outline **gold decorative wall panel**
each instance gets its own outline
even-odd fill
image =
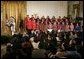
[[[1,21],[1,35],[11,35],[10,27],[9,29],[6,25],[6,20],[8,20],[10,16],[13,16],[16,20],[15,19],[16,27],[16,32],[20,31],[19,30],[19,23],[18,23],[20,19],[23,19],[24,21],[24,16],[26,15],[27,9],[26,11],[27,7],[26,9],[27,5],[26,7],[26,1],[1,1],[1,18],[2,16]]]

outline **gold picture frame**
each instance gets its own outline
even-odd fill
[[[76,17],[80,16],[79,15],[80,9],[80,5],[78,4],[74,4],[73,7],[73,13],[75,16],[75,9],[77,9]]]

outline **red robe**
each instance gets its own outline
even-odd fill
[[[48,27],[48,29],[52,29],[53,28],[52,24],[49,24]]]
[[[36,22],[33,21],[32,24],[32,29],[35,30],[36,30],[37,25]]]
[[[40,28],[39,24],[36,24],[36,30],[40,30]]]
[[[65,31],[66,26],[62,24],[61,26],[61,30]]]
[[[66,25],[66,29],[65,30],[66,32],[70,31],[70,26],[68,25]]]
[[[74,29],[74,25],[70,25],[70,31],[73,31]]]
[[[58,22],[61,22],[63,20],[61,19],[57,19]]]
[[[59,25],[61,24],[57,25],[57,30],[61,30],[61,25]]]
[[[57,24],[55,25],[53,25],[53,30],[57,31]]]
[[[33,29],[33,25],[32,22],[33,24],[32,20],[28,20],[27,25],[27,29]]]
[[[41,23],[39,24],[40,30],[44,32],[45,30],[45,24],[43,23]]]

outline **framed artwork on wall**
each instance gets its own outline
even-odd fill
[[[78,4],[73,4],[73,13],[75,17],[78,17],[79,15],[80,9],[80,5]]]

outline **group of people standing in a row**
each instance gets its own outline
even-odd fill
[[[80,32],[82,30],[82,26],[81,23],[75,23],[69,19],[65,17],[61,18],[61,16],[58,17],[60,18],[55,18],[55,16],[53,16],[50,20],[50,17],[48,16],[45,18],[43,15],[40,19],[38,15],[36,19],[33,15],[30,17],[28,16],[30,15],[27,15],[24,20],[25,20],[25,22],[26,30],[29,31],[34,30],[32,31],[40,30],[44,32],[48,31],[52,31],[52,30],[56,31],[60,31],[64,32],[62,31],[67,32],[71,31]]]

